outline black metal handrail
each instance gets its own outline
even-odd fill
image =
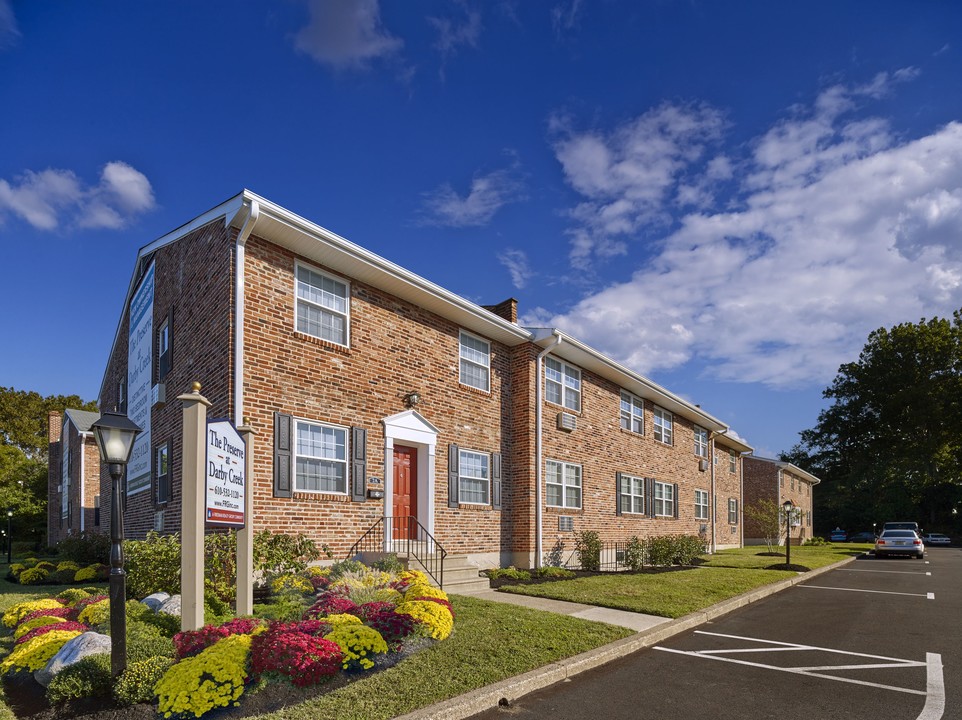
[[[360,553],[392,552],[415,559],[434,580],[439,587],[443,587],[443,565],[447,552],[414,516],[389,516],[381,518],[362,535],[346,555],[349,560]]]

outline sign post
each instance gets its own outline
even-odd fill
[[[205,444],[207,408],[212,404],[200,394],[200,382],[193,382],[191,391],[178,397],[183,406],[182,524],[181,571],[181,630],[198,630],[204,625],[204,486],[202,482],[205,472]]]

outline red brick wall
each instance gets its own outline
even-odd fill
[[[281,412],[308,420],[367,429],[368,476],[390,479],[393,465],[385,467],[383,418],[405,411],[402,395],[415,389],[423,398],[416,410],[439,429],[434,484],[435,536],[450,553],[499,552],[502,543],[501,512],[486,506],[461,505],[457,510],[447,507],[447,444],[484,452],[506,452],[509,437],[501,430],[509,405],[512,367],[509,349],[491,342],[491,392],[487,393],[459,384],[459,326],[369,285],[346,277],[350,284],[350,349],[295,332],[294,254],[253,236],[248,242],[245,262],[246,284],[244,410],[257,432],[254,479],[255,529],[266,527],[286,532],[304,532],[341,555],[384,513],[383,501],[352,502],[348,496],[296,492],[293,499],[273,498],[272,457],[273,412]],[[305,261],[310,266],[339,278],[329,269]]]
[[[746,457],[744,462],[745,474],[745,503],[750,506],[761,499],[767,499],[780,505],[788,498],[802,511],[802,525],[792,527],[792,543],[799,543],[812,536],[812,526],[809,522],[809,516],[813,508],[813,490],[811,484],[789,469],[782,470],[780,478],[778,464],[763,458]],[[746,538],[762,539],[764,536],[757,524],[746,519]]]
[[[172,365],[166,380],[167,406],[153,408],[151,416],[151,452],[169,439],[173,441],[172,498],[163,514],[163,532],[179,531],[181,498],[182,406],[175,398],[189,390],[192,381],[202,382],[202,394],[212,403],[210,418],[232,417],[232,367],[230,362],[233,337],[232,332],[233,232],[229,235],[221,218],[154,252],[155,269],[153,318],[155,334],[172,308]],[[127,378],[128,318],[125,312],[114,351],[108,363],[100,408],[116,407],[118,382]],[[152,489],[129,496],[125,516],[125,537],[142,539],[155,525],[155,510]],[[111,498],[110,477],[105,467],[100,480],[102,524],[109,528]],[[156,336],[154,342],[154,384],[157,380]]]
[[[729,449],[720,439],[716,439],[716,450],[718,461],[715,465],[715,482],[717,503],[716,514],[715,541],[717,547],[728,546],[741,546],[742,525],[745,521],[743,510],[743,501],[741,497],[741,471],[744,463],[742,459],[736,452],[735,472],[730,470]],[[730,499],[736,499],[738,503],[737,521],[734,525],[729,522],[728,507]]]

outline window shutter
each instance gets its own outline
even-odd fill
[[[679,486],[676,482],[673,485],[673,509],[674,507],[673,515],[674,519],[679,519]]]
[[[738,498],[734,499],[735,520],[735,524],[739,524],[739,515],[740,517],[739,508],[739,503]]]
[[[621,492],[622,484],[622,472],[616,472],[616,491],[615,495],[616,501],[616,515],[622,515],[622,490]]]
[[[492,501],[492,505],[493,509],[501,509],[502,503],[502,457],[501,453],[493,453],[491,457]]]
[[[448,507],[456,509],[459,505],[459,490],[458,486],[459,474],[459,449],[457,445],[452,443],[448,447]]]
[[[352,446],[351,450],[352,458],[351,495],[354,502],[366,502],[366,429],[358,427],[352,427]]]
[[[273,497],[292,498],[292,416],[280,413],[274,413],[274,460]]]
[[[156,492],[155,501],[158,506],[165,505],[169,502],[171,493],[171,482],[172,470],[171,465],[173,457],[172,440],[169,439],[166,444],[167,462],[166,473],[162,475],[158,474],[156,481]],[[156,454],[153,462],[156,464]]]
[[[654,518],[655,516],[654,486],[655,482],[653,478],[645,478],[645,510],[647,515]]]

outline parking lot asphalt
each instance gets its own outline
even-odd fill
[[[502,718],[501,712],[516,713],[519,700],[539,691],[550,693],[556,683],[568,682],[584,673],[606,672],[609,665],[663,642],[675,636],[702,626],[801,583],[811,581],[831,571],[854,563],[857,558],[850,558],[828,566],[742,594],[695,613],[673,620],[651,616],[639,616],[650,619],[648,627],[632,636],[587,652],[401,716],[395,720],[463,720],[483,713],[479,718]],[[540,609],[574,615],[589,607],[571,603],[549,601],[553,606]],[[484,598],[529,605],[531,598],[492,592],[498,598]],[[541,717],[544,715],[529,715],[526,717]],[[629,627],[633,626],[620,622],[614,622]],[[613,611],[625,615],[635,614]],[[626,717],[638,717],[634,714]]]

